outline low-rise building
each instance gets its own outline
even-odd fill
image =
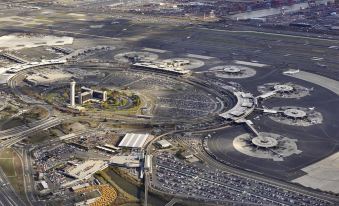
[[[151,135],[147,134],[141,134],[131,133],[127,133],[124,137],[119,144],[119,147],[137,148],[142,148],[146,141],[149,137]]]
[[[160,148],[162,149],[171,147],[173,145],[171,143],[166,140],[160,140],[156,142],[155,145]]]

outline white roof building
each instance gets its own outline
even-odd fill
[[[140,167],[140,160],[138,156],[112,156],[110,159],[110,164],[121,166],[129,168],[135,168]]]
[[[77,165],[78,166],[73,166],[67,169],[66,168],[65,174],[76,179],[80,179],[80,180],[84,179],[88,179],[90,177],[96,172],[104,169],[108,166],[105,162],[106,161],[98,160],[87,160],[82,163]]]
[[[144,144],[149,136],[149,134],[143,134],[127,133],[119,144],[119,147],[139,148],[143,147]]]
[[[152,157],[154,156],[150,155],[146,155],[145,157],[144,168],[147,169],[151,170],[152,166]]]
[[[86,183],[82,184],[79,184],[72,187],[70,188],[74,191],[87,187],[91,186],[88,184],[90,183]]]
[[[172,146],[171,143],[166,140],[160,140],[156,142],[156,146],[157,145],[161,148],[167,148]]]
[[[49,188],[47,182],[45,181],[41,181],[40,183],[43,189],[48,189]]]

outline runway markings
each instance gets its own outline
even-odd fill
[[[299,71],[298,73],[292,74],[285,74],[285,75],[299,79],[315,84],[331,91],[338,95],[339,95],[339,81],[337,81],[333,79],[327,78],[327,77],[312,73],[304,71]]]
[[[234,63],[237,64],[243,65],[247,66],[260,67],[260,68],[269,66],[270,65],[264,64],[263,64],[255,62],[249,62],[245,61],[235,60]]]
[[[295,35],[287,34],[274,33],[266,32],[255,31],[247,30],[242,31],[230,30],[215,29],[205,28],[199,28],[197,29],[203,30],[207,30],[220,32],[231,33],[239,33],[252,34],[250,33],[257,34],[261,34],[275,36],[285,37],[296,38],[312,40],[326,41],[329,42],[338,43],[339,41],[339,40],[322,38],[318,37],[311,37]],[[189,27],[192,28],[194,27]]]
[[[160,53],[165,53],[169,51],[165,50],[164,50],[152,48],[143,48],[142,50],[151,52]]]
[[[337,187],[338,183],[338,178],[337,178],[339,170],[339,152],[337,152],[330,156],[317,162],[302,169],[307,174],[303,176],[297,178],[293,180],[292,181],[311,188],[324,190],[329,191],[336,193],[338,193],[339,192],[339,188]]]
[[[207,60],[215,58],[215,57],[208,56],[202,55],[192,54],[188,54],[185,56],[199,59],[206,60]]]
[[[51,32],[59,33],[64,35],[66,34],[70,34],[84,36],[98,38],[109,39],[119,41],[121,41],[121,38],[112,37],[100,35],[89,34],[77,32],[63,30],[57,29],[40,28],[34,28],[27,26],[21,26],[19,27],[30,29],[46,31]]]

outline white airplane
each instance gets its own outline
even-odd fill
[[[295,74],[300,72],[300,70],[298,69],[296,70],[289,70],[282,73],[284,74]]]
[[[316,107],[309,107],[309,110],[313,111],[315,108]]]

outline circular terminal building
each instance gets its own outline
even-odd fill
[[[287,109],[283,111],[283,115],[287,117],[287,118],[296,119],[302,119],[306,117],[307,117],[307,113],[304,111],[299,109],[293,108],[289,108],[291,109]]]
[[[252,141],[251,139],[253,145],[257,146],[259,148],[273,148],[277,146],[278,145],[278,141],[275,139],[269,136],[258,136],[253,138],[252,137]]]
[[[273,89],[281,93],[289,93],[294,91],[294,87],[290,85],[286,84],[278,84],[276,85],[272,88],[275,88]]]
[[[263,85],[257,87],[258,91],[262,94],[266,94],[274,92],[274,97],[283,98],[301,98],[306,96],[310,94],[310,89],[307,88],[302,86],[291,83],[283,83],[285,84],[277,83],[267,83]]]
[[[241,69],[237,67],[226,67],[222,70],[226,73],[231,74],[241,74]]]
[[[275,161],[283,161],[287,157],[292,155],[301,153],[301,151],[297,149],[296,141],[298,140],[288,138],[284,136],[278,134],[261,132],[257,137],[253,135],[248,133],[237,136],[233,141],[233,147],[238,151],[246,155],[253,157],[267,159],[271,159]]]
[[[225,65],[221,66],[217,66],[210,69],[209,68],[209,72],[213,72],[214,73],[216,77],[225,78],[234,78],[232,79],[248,78],[254,76],[256,73],[257,72],[253,69],[248,67],[236,65]]]
[[[269,115],[270,119],[274,120],[273,121],[293,126],[309,126],[317,124],[321,124],[323,122],[323,118],[321,113],[314,110],[314,108],[307,108],[291,106],[286,106],[282,107],[275,107],[272,109],[278,112],[270,114]]]

